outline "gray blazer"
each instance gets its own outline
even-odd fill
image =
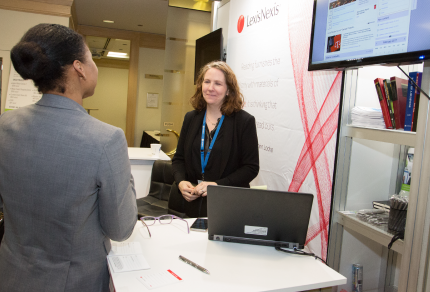
[[[5,233],[0,249],[0,291],[56,291],[76,291],[85,292],[108,291],[109,277],[106,256],[111,249],[110,240],[121,241],[127,239],[132,233],[137,217],[136,199],[124,132],[120,129],[104,123],[88,115],[84,108],[70,99],[56,95],[46,94],[35,104],[8,112],[0,116],[0,208],[3,207],[5,218]]]

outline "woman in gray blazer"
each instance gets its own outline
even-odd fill
[[[40,24],[30,29],[11,51],[12,62],[17,72],[25,79],[31,79],[43,95],[37,103],[5,113],[0,116],[0,208],[4,208],[5,232],[0,249],[0,291],[92,291],[108,291],[109,277],[106,256],[111,248],[110,239],[120,241],[127,239],[131,234],[137,218],[134,184],[129,163],[126,141],[122,130],[91,117],[82,106],[84,98],[93,95],[97,81],[98,71],[91,54],[82,37],[71,29],[56,24]]]

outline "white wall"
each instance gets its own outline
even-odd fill
[[[139,147],[141,140],[143,131],[148,130],[159,130],[161,118],[161,108],[163,97],[163,80],[145,78],[145,74],[158,75],[163,75],[164,71],[164,50],[144,48],[139,48],[138,93],[136,106],[135,137],[132,147]],[[98,111],[91,111],[91,115],[100,120],[109,124],[119,127],[125,131],[128,84],[128,74],[129,70],[103,67],[99,67],[99,73],[98,82],[95,95],[84,100],[84,108],[98,108]],[[154,93],[159,93],[158,108],[147,108],[146,105],[147,92]]]
[[[43,23],[54,23],[63,25],[69,27],[69,19],[66,17],[44,15],[25,12],[6,10],[0,9],[0,27],[3,29],[0,29],[0,50],[10,50],[21,38],[28,29],[38,24]]]
[[[143,131],[148,130],[160,130],[161,116],[161,110],[163,98],[163,80],[155,79],[149,79],[145,78],[145,74],[158,75],[164,75],[164,58],[165,52],[164,50],[144,48],[140,48],[139,54],[138,89],[137,106],[135,126],[135,136],[134,147],[139,147],[141,140]],[[159,93],[158,108],[147,108],[146,105],[147,92],[152,93]]]
[[[83,104],[84,108],[90,108],[99,109],[90,111],[91,116],[111,125],[121,128],[125,133],[126,121],[127,95],[128,87],[128,77],[129,69],[123,69],[100,67],[98,67],[99,73],[97,85],[94,96],[84,99]]]
[[[67,17],[53,16],[22,12],[0,9],[0,57],[3,61],[2,87],[1,98],[1,113],[4,112],[10,68],[10,51],[12,48],[21,38],[28,29],[40,23],[53,23],[60,24],[65,26],[69,26],[69,20]]]

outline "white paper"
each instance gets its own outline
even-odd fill
[[[382,112],[380,108],[379,109],[364,107],[357,107],[359,106],[355,107],[351,110],[351,119],[352,125],[361,127],[365,127],[385,129],[386,128]]]
[[[157,108],[158,106],[158,98],[159,94],[157,93],[147,93],[147,107],[150,108]]]
[[[112,247],[109,256],[129,255],[133,255],[142,254],[141,242],[112,242]]]
[[[167,285],[181,282],[184,280],[171,270],[170,269],[164,271],[151,273],[142,275],[138,277],[138,279],[143,285],[149,289],[152,289]]]
[[[150,267],[143,255],[139,254],[140,255],[135,255],[113,256],[108,256],[108,262],[114,273],[120,272],[124,272],[133,271],[139,270],[150,269]]]
[[[5,110],[11,110],[26,106],[32,104],[36,103],[42,96],[42,95],[34,85],[33,81],[29,80],[24,80],[15,70],[13,66],[11,66],[8,87],[6,99]]]

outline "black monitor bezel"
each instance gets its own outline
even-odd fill
[[[353,59],[354,60],[328,62],[324,63],[312,64],[313,43],[314,37],[314,33],[316,13],[317,1],[319,0],[314,0],[311,34],[308,65],[308,71],[325,70],[331,70],[342,71],[346,69],[353,68],[357,68],[365,66],[373,65],[377,65],[394,66],[401,65],[418,64],[430,59],[430,50],[424,50],[412,52],[386,55]],[[424,59],[420,59],[421,56],[424,56]]]

